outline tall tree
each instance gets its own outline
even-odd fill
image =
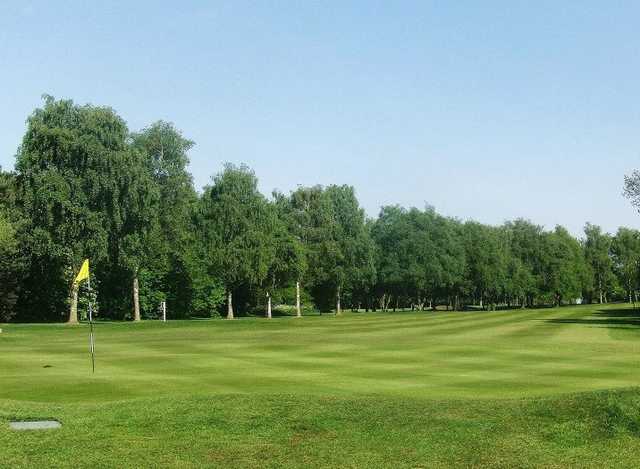
[[[374,245],[366,225],[365,211],[360,206],[353,187],[344,185],[340,186],[331,185],[325,190],[330,201],[334,218],[334,233],[337,249],[333,259],[334,263],[331,270],[336,292],[336,314],[341,314],[342,298],[345,293],[349,304],[354,307],[356,298],[359,292],[365,291],[374,283],[376,273],[375,268]]]
[[[21,261],[17,236],[14,226],[4,212],[0,207],[0,322],[8,321],[14,317],[16,313],[15,307],[18,297],[23,265]]]
[[[111,248],[109,253],[117,255],[115,262],[128,273],[132,287],[132,316],[134,321],[141,321],[139,281],[141,273],[162,269],[165,251],[159,221],[160,214],[159,189],[145,165],[145,155],[134,147],[113,162],[121,166],[117,172],[120,186],[119,195],[120,212],[118,217],[114,217],[110,232]]]
[[[440,298],[449,307],[458,308],[464,287],[465,255],[458,222],[438,215],[433,208],[428,207],[423,211],[413,208],[408,211],[396,206],[383,207],[378,219],[372,228],[372,235],[378,247],[378,289],[382,291],[383,304],[387,302],[389,293],[395,297],[395,303],[408,303],[414,308],[423,309],[427,300],[435,310]]]
[[[606,301],[606,294],[611,284],[613,277],[613,264],[610,256],[611,242],[611,238],[608,234],[602,233],[601,227],[587,223],[584,229],[585,236],[584,245],[585,258],[590,269],[592,278],[592,284],[601,304]]]
[[[312,292],[312,296],[316,304],[322,311],[330,308],[326,295],[321,294],[322,286],[329,281],[329,272],[331,264],[325,256],[325,253],[335,251],[335,244],[333,238],[334,222],[331,205],[321,185],[313,187],[300,187],[287,198],[276,198],[277,204],[285,206],[285,210],[288,214],[290,232],[302,243],[306,261],[307,268],[298,282],[302,284]]]
[[[16,165],[18,193],[21,205],[29,226],[25,243],[31,263],[22,297],[24,309],[40,308],[53,317],[63,308],[66,295],[59,293],[68,289],[70,296],[68,322],[78,322],[78,286],[72,279],[83,258],[90,257],[103,290],[99,295],[113,315],[121,306],[122,279],[127,271],[135,279],[138,267],[143,261],[147,247],[152,245],[149,236],[158,211],[152,208],[157,197],[142,153],[131,146],[127,127],[123,120],[110,108],[87,105],[79,106],[68,100],[57,100],[46,96],[44,106],[29,116],[26,135],[18,152]]]
[[[626,292],[627,298],[630,303],[637,299],[637,293],[640,276],[640,231],[621,227],[613,238],[611,248],[613,266],[614,270]]]
[[[412,229],[405,209],[397,205],[382,207],[379,215],[371,228],[371,235],[376,247],[376,253],[377,283],[376,288],[380,309],[386,310],[393,298],[397,298],[401,295],[407,293],[406,289],[414,290],[417,304],[419,304],[421,310],[424,303],[422,296],[422,266],[418,263],[414,245],[416,237],[412,235]]]
[[[194,144],[170,123],[162,121],[158,121],[141,131],[132,135],[133,146],[144,155],[146,165],[158,192],[158,204],[157,231],[154,237],[156,243],[152,261],[142,268],[141,274],[145,281],[141,284],[141,294],[144,299],[145,309],[151,311],[161,301],[166,300],[170,314],[174,316],[181,315],[192,307],[191,300],[195,283],[201,285],[200,279],[195,279],[195,275],[200,275],[200,271],[194,264],[198,262],[193,253],[195,240],[192,223],[192,217],[197,199],[191,176],[187,168],[189,162],[188,153]]]
[[[19,243],[20,232],[19,228],[24,224],[17,206],[15,177],[13,173],[4,172],[0,166],[0,321],[8,321],[17,315],[16,304],[22,283],[25,267],[24,260]]]
[[[272,213],[267,200],[258,190],[256,175],[246,166],[237,167],[231,164],[226,164],[223,171],[214,177],[212,185],[206,187],[200,201],[198,228],[203,237],[202,241],[206,252],[209,274],[217,276],[223,282],[227,296],[227,319],[234,319],[233,298],[234,291],[244,286],[254,288],[260,286],[266,279],[275,258],[275,247],[272,241],[274,229]]]
[[[109,218],[120,213],[119,199],[117,195],[119,188],[113,177],[113,158],[127,152],[127,129],[125,123],[110,108],[76,105],[70,100],[57,101],[47,95],[43,107],[35,111],[27,120],[27,130],[18,153],[16,165],[18,190],[25,215],[30,225],[28,244],[31,264],[23,299],[25,309],[38,308],[50,317],[55,317],[62,308],[67,296],[59,292],[70,291],[69,323],[77,322],[77,286],[72,280],[73,274],[84,257],[91,257],[94,264],[102,263],[109,257]]]
[[[319,186],[307,188],[300,188],[291,194],[290,199],[294,216],[298,221],[298,237],[302,242],[308,257],[308,266],[306,282],[311,288],[312,295],[317,306],[322,310],[330,310],[332,302],[337,315],[341,314],[343,304],[345,299],[353,304],[354,293],[372,283],[375,275],[374,254],[374,246],[366,226],[364,212],[358,202],[352,187],[346,186],[330,186],[325,189]]]
[[[541,295],[541,290],[543,282],[542,274],[543,268],[542,260],[543,256],[543,228],[523,219],[517,220],[505,223],[504,227],[506,231],[511,257],[509,261],[509,277],[511,281],[512,295],[516,297],[523,296],[521,306],[534,306],[537,297]]]
[[[439,296],[448,307],[458,308],[458,295],[462,287],[466,263],[466,255],[463,241],[459,235],[458,222],[441,216],[431,207],[427,207],[420,215],[421,220],[420,229],[428,241],[423,244],[429,248],[421,252],[420,263],[425,266],[425,281],[428,293],[432,298],[432,305],[434,309]]]
[[[296,232],[296,222],[289,199],[275,190],[273,194],[274,202],[272,206],[276,217],[273,241],[275,248],[275,256],[267,277],[266,294],[268,302],[267,309],[267,316],[271,318],[271,310],[270,303],[273,290],[295,284],[296,317],[301,317],[300,283],[307,268],[307,261],[305,249],[302,241]]]
[[[542,263],[543,293],[557,306],[563,305],[563,301],[580,298],[585,288],[588,284],[588,268],[579,241],[570,235],[564,227],[557,226],[553,232],[546,232],[543,236],[542,248],[543,256]]]
[[[487,308],[493,308],[504,291],[507,275],[506,243],[501,231],[497,228],[484,225],[474,222],[467,222],[464,229],[467,266],[467,274],[482,307],[484,302],[488,301]]]

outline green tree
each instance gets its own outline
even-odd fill
[[[146,260],[153,259],[154,231],[157,224],[157,192],[146,166],[143,153],[131,146],[126,123],[110,108],[87,105],[79,106],[68,100],[57,101],[46,96],[44,106],[29,117],[27,128],[16,162],[18,197],[28,224],[24,245],[31,263],[23,296],[25,309],[38,308],[53,319],[66,303],[64,291],[69,291],[69,323],[77,323],[78,287],[73,280],[75,272],[84,258],[90,258],[101,289],[98,296],[104,302],[106,311],[115,314],[123,309],[126,287],[122,279],[131,278],[135,287],[139,270]]]
[[[237,167],[231,164],[226,164],[223,171],[214,177],[212,185],[206,187],[200,201],[198,228],[203,237],[202,241],[207,260],[208,273],[220,279],[225,287],[227,296],[227,318],[231,320],[234,316],[233,301],[233,292],[241,287],[256,288],[266,280],[275,258],[274,229],[274,216],[268,202],[258,190],[256,175],[246,166]]]
[[[142,310],[151,312],[157,308],[160,301],[166,300],[170,316],[184,316],[192,307],[196,284],[201,298],[209,296],[202,291],[203,285],[208,284],[207,279],[195,277],[202,274],[202,270],[197,266],[197,257],[194,253],[195,245],[192,216],[197,202],[197,195],[193,186],[192,177],[186,168],[189,162],[188,153],[194,144],[170,123],[162,121],[158,121],[139,132],[132,134],[133,146],[144,155],[146,166],[158,191],[158,202],[157,231],[154,237],[156,241],[153,254],[153,261],[144,266],[141,276],[145,277],[145,281],[141,283],[141,297],[144,297]]]
[[[116,217],[112,217],[113,223],[110,230],[111,246],[110,253],[118,255],[115,263],[126,272],[132,283],[133,321],[141,321],[139,297],[139,279],[142,274],[150,287],[156,273],[163,270],[166,258],[160,223],[160,190],[145,165],[145,155],[133,147],[132,148],[115,161],[119,164],[117,174],[120,185],[119,200],[120,214]],[[164,299],[162,294],[153,301]],[[145,300],[150,299],[148,294]]]
[[[276,199],[278,204],[285,207],[284,209],[288,214],[289,230],[302,244],[307,266],[299,282],[311,291],[314,302],[321,310],[329,308],[325,296],[321,295],[321,286],[329,281],[328,269],[331,265],[324,256],[324,252],[334,252],[333,229],[334,222],[331,205],[321,185],[312,187],[300,187],[287,198],[280,197]]]
[[[335,282],[336,300],[336,314],[341,314],[341,305],[342,295],[346,292],[349,303],[354,306],[356,296],[374,282],[376,273],[375,268],[374,245],[366,225],[365,211],[360,206],[353,187],[344,185],[340,186],[332,185],[326,188],[326,194],[330,200],[334,221],[334,234],[337,250],[331,261],[335,263],[328,269],[333,271],[329,283]]]
[[[90,256],[94,265],[98,265],[108,259],[110,249],[109,228],[112,224],[110,217],[119,215],[121,208],[117,194],[119,187],[113,178],[113,161],[127,151],[127,129],[125,123],[110,108],[76,105],[70,100],[57,101],[47,96],[43,107],[34,111],[27,121],[27,130],[17,155],[16,169],[19,198],[29,225],[27,244],[29,248],[30,268],[23,305],[26,309],[39,309],[45,316],[56,317],[66,301],[65,290],[70,292],[69,322],[76,323],[78,290],[72,279],[83,258]]]
[[[620,284],[624,287],[629,302],[637,300],[637,294],[640,271],[640,232],[637,230],[621,227],[613,238],[611,248],[613,267],[615,272],[619,279]]]
[[[379,215],[371,227],[371,236],[375,244],[376,249],[375,253],[377,276],[376,292],[378,296],[379,306],[383,311],[387,309],[393,297],[397,300],[400,295],[407,294],[407,290],[413,290],[417,304],[421,310],[424,304],[423,294],[424,286],[421,282],[423,278],[423,266],[419,265],[415,250],[416,236],[412,234],[413,229],[409,222],[407,211],[398,205],[382,207]]]
[[[579,241],[570,235],[564,227],[557,226],[554,231],[544,233],[542,240],[543,264],[542,271],[543,285],[542,292],[551,300],[554,305],[559,306],[567,299],[575,299],[581,297],[582,293],[589,282],[587,265]]]
[[[428,300],[434,309],[440,297],[448,307],[452,306],[457,309],[464,286],[465,262],[464,246],[461,239],[458,222],[438,215],[433,208],[428,207],[423,211],[413,208],[408,211],[398,206],[383,207],[378,219],[372,228],[372,236],[377,246],[378,254],[378,289],[382,292],[383,308],[389,300],[389,296],[394,296],[397,304],[401,302],[408,303],[414,308],[423,309]]]
[[[508,241],[510,253],[508,278],[510,283],[511,294],[516,300],[521,297],[521,306],[534,306],[536,298],[540,296],[543,282],[542,276],[543,266],[542,260],[543,256],[543,227],[522,219],[505,223],[504,227]]]
[[[4,172],[0,166],[0,321],[8,321],[17,315],[16,305],[22,284],[25,267],[19,241],[20,232],[19,227],[23,224],[17,204],[15,178],[14,173]]]
[[[14,317],[16,313],[15,307],[18,297],[23,266],[21,260],[16,230],[2,208],[0,208],[0,321],[8,321]]]
[[[432,207],[427,207],[420,215],[422,222],[419,229],[427,240],[422,245],[429,248],[421,251],[420,263],[425,266],[425,284],[429,294],[432,298],[432,306],[435,308],[439,296],[444,301],[447,308],[453,306],[456,310],[459,306],[458,296],[463,285],[466,266],[466,256],[464,244],[460,235],[459,222],[439,215]]]
[[[587,223],[584,229],[585,236],[584,245],[584,251],[587,264],[590,268],[591,276],[591,283],[599,299],[599,303],[606,302],[607,293],[611,286],[614,277],[613,272],[613,263],[610,254],[612,239],[610,235],[601,232],[601,227]]]
[[[267,300],[267,317],[271,318],[271,299],[274,291],[284,291],[293,283],[295,283],[295,292],[296,316],[301,318],[300,289],[300,282],[307,268],[305,249],[301,239],[296,234],[295,221],[288,198],[279,192],[273,192],[274,202],[271,206],[275,214],[273,237],[275,252],[274,259],[268,273],[265,288],[265,293]],[[284,294],[279,300],[284,301]]]
[[[323,310],[330,310],[333,303],[337,315],[341,314],[344,299],[353,307],[373,284],[375,277],[374,255],[375,247],[369,235],[364,212],[358,202],[353,188],[348,186],[330,186],[326,188],[315,186],[299,188],[288,197],[289,211],[293,235],[302,243],[306,259],[305,282],[309,287],[316,306]]]
[[[640,211],[640,171],[635,170],[631,174],[624,177],[624,191],[623,193],[626,198],[628,198],[633,206]]]
[[[507,278],[507,270],[506,241],[499,228],[487,226],[474,222],[467,222],[464,227],[465,245],[467,264],[467,275],[475,291],[475,295],[479,300],[481,308],[485,301],[488,301],[487,308],[494,308],[504,292]]]

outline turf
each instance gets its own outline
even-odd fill
[[[0,466],[21,467],[436,467],[635,466],[640,444],[640,382],[640,313],[621,304],[540,310],[460,313],[355,313],[337,317],[222,320],[99,324],[97,328],[97,372],[92,376],[87,358],[87,326],[43,325],[4,325],[0,340]],[[25,433],[9,431],[8,421],[14,419],[54,418],[64,423],[61,430]]]

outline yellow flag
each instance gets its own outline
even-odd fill
[[[75,280],[78,283],[89,278],[89,260],[85,259]]]

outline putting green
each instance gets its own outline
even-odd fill
[[[640,314],[624,304],[494,312],[347,313],[342,317],[255,319],[127,323],[101,323],[96,326],[97,366],[95,375],[90,374],[87,325],[3,325],[0,347],[0,466],[17,467],[443,467],[486,466],[517,467],[551,466],[600,467],[633,467],[640,449],[640,394],[634,387],[640,385]],[[63,423],[62,429],[37,432],[16,432],[9,429],[10,420],[56,419]]]
[[[109,400],[173,394],[298,393],[337,396],[373,394],[435,398],[511,398],[640,385],[640,328],[634,311],[626,306],[606,305],[528,311],[348,314],[343,317],[282,318],[269,321],[261,319],[129,323],[97,324],[97,372],[92,376],[87,351],[87,327],[59,325],[8,325],[0,338],[0,398],[52,402]]]

